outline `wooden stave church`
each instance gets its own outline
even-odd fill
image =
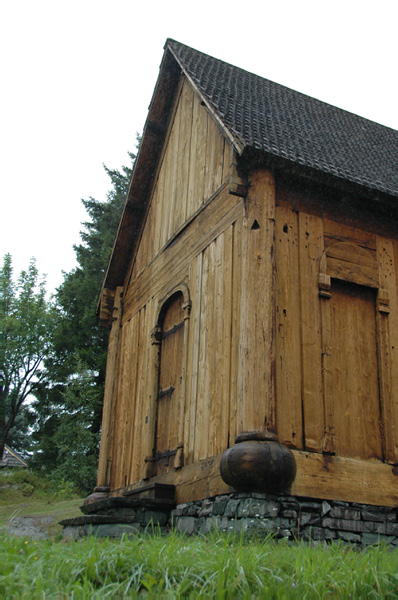
[[[397,181],[396,177],[397,137],[396,132],[268,81],[168,39],[119,228],[99,300],[99,318],[110,327],[108,359],[97,487],[116,497],[150,483],[175,484],[178,504],[232,492],[219,474],[220,457],[239,433],[265,429],[278,434],[280,441],[291,449],[298,468],[291,495],[390,506],[397,505],[398,405],[398,376],[396,350],[398,341],[397,279],[398,275]]]

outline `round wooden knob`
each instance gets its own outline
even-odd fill
[[[236,444],[223,453],[220,464],[221,477],[226,483],[238,491],[258,491],[270,493],[280,493],[288,490],[296,475],[296,465],[294,457],[290,450],[278,441],[277,435],[267,432],[267,436],[273,435],[273,439],[257,439],[262,436],[253,436],[253,432],[248,432],[237,437]]]

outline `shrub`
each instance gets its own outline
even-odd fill
[[[24,498],[41,499],[71,499],[77,496],[77,491],[74,484],[63,479],[52,479],[37,473],[24,469],[14,469],[0,472],[0,503],[5,504],[23,502]]]

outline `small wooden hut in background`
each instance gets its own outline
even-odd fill
[[[397,132],[261,78],[168,39],[99,304],[100,319],[110,327],[109,348],[98,478],[98,485],[115,497],[154,482],[174,485],[178,504],[232,492],[219,473],[220,457],[239,434],[254,430],[268,430],[293,452],[298,471],[290,493],[297,496],[391,506],[398,505],[398,225]]]
[[[12,449],[5,443],[3,457],[0,461],[0,468],[27,468],[28,465],[19,453]]]

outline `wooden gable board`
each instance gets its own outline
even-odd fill
[[[183,77],[175,102],[170,123],[148,204],[146,215],[133,260],[131,275],[128,280],[136,278],[144,269],[171,241],[178,232],[189,222],[220,187],[228,181],[230,163],[229,145],[188,81]]]

